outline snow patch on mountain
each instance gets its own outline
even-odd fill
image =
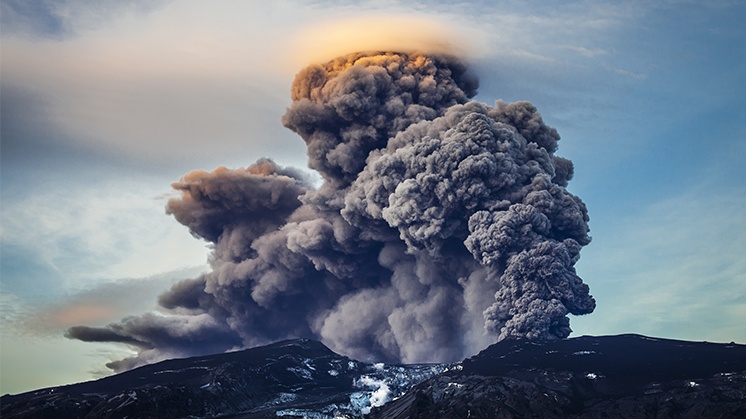
[[[388,402],[401,396],[415,385],[429,378],[441,373],[461,366],[453,364],[433,364],[411,365],[406,366],[386,365],[382,363],[371,364],[368,372],[354,380],[353,385],[364,390],[350,394],[350,405],[353,411],[358,414],[369,414],[372,408],[382,406]]]
[[[311,371],[307,369],[298,367],[290,367],[286,370],[295,374],[299,377],[308,380],[313,380],[313,376]]]
[[[376,407],[380,407],[390,400],[391,396],[391,391],[385,379],[377,379],[363,374],[354,384],[356,387],[374,389],[367,398],[367,404],[360,409],[361,413],[366,414],[370,413],[371,408]]]

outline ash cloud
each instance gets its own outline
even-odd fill
[[[596,303],[574,269],[581,247],[590,242],[586,206],[565,188],[573,175],[572,161],[554,155],[560,138],[529,102],[485,104],[469,100],[476,94],[477,80],[460,60],[447,56],[412,53],[372,52],[350,54],[322,65],[312,65],[298,73],[291,90],[292,102],[281,122],[306,142],[310,167],[321,175],[324,183],[314,188],[300,172],[264,159],[245,169],[190,172],[172,186],[183,195],[169,202],[166,210],[196,236],[213,243],[210,273],[178,283],[158,298],[165,315],[146,314],[103,327],[73,327],[67,336],[81,340],[124,342],[139,350],[139,356],[109,364],[115,371],[170,355],[191,355],[251,346],[290,337],[318,338],[336,351],[359,359],[393,362],[453,361],[471,355],[494,341],[508,338],[561,339],[570,335],[568,314],[592,313]]]

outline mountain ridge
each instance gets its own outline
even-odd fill
[[[561,340],[535,341],[520,339],[503,340],[458,363],[443,364],[388,365],[362,362],[337,354],[320,342],[309,339],[292,339],[234,352],[164,361],[96,380],[0,397],[0,414],[3,418],[54,417],[235,417],[252,418],[275,417],[351,418],[367,415],[373,418],[464,417],[591,417],[605,414],[644,417],[680,417],[685,413],[718,413],[729,417],[746,416],[746,345],[687,341],[624,334],[608,336],[584,336]]]
[[[418,384],[404,396],[372,411],[371,418],[449,418],[538,417],[561,418],[632,417],[676,418],[681,417],[746,417],[746,345],[688,341],[650,337],[634,334],[607,336],[583,336],[570,339],[540,342],[520,339],[502,341],[463,361],[460,370],[449,371]]]

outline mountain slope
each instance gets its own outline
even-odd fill
[[[746,417],[746,345],[691,342],[650,338],[637,335],[603,336],[541,342],[518,340],[501,342],[462,362],[460,370],[452,370],[421,383],[404,396],[372,412],[372,418],[437,418],[585,417]]]
[[[161,362],[95,381],[0,397],[1,418],[52,417],[59,418],[190,417],[264,418],[269,417],[352,418],[368,414],[374,418],[467,418],[560,417],[582,418],[601,417],[746,417],[746,346],[657,339],[636,335],[622,335],[547,341],[507,340],[494,344],[477,355],[458,364],[406,365],[402,366],[364,363],[336,354],[319,342],[308,340],[291,340],[237,352]]]
[[[3,396],[0,400],[0,416],[10,418],[41,417],[70,418],[158,417],[162,418],[231,416],[248,418],[277,417],[278,410],[292,416],[313,414],[358,416],[386,399],[375,396],[385,384],[386,396],[402,394],[414,384],[443,371],[446,365],[385,366],[381,364],[367,364],[336,354],[318,341],[300,339],[281,342],[236,352],[160,362],[94,381],[39,390],[12,396]]]

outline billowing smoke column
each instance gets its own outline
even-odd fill
[[[178,283],[158,298],[167,315],[147,314],[101,328],[80,326],[69,329],[67,336],[88,341],[118,341],[137,347],[140,355],[108,365],[120,370],[161,357],[196,354],[260,344],[290,337],[316,337],[338,352],[363,360],[417,362],[458,360],[498,340],[509,338],[564,339],[571,331],[567,315],[591,313],[596,303],[574,269],[581,246],[589,244],[587,211],[581,200],[564,189],[574,172],[571,161],[555,156],[559,134],[545,125],[532,104],[497,102],[495,107],[468,100],[475,95],[477,82],[455,58],[414,53],[357,53],[301,70],[292,86],[292,103],[281,122],[301,136],[308,146],[309,166],[321,174],[324,184],[314,189],[299,172],[263,159],[246,169],[191,172],[173,185],[183,196],[169,202],[166,210],[197,236],[214,243],[210,273]]]

